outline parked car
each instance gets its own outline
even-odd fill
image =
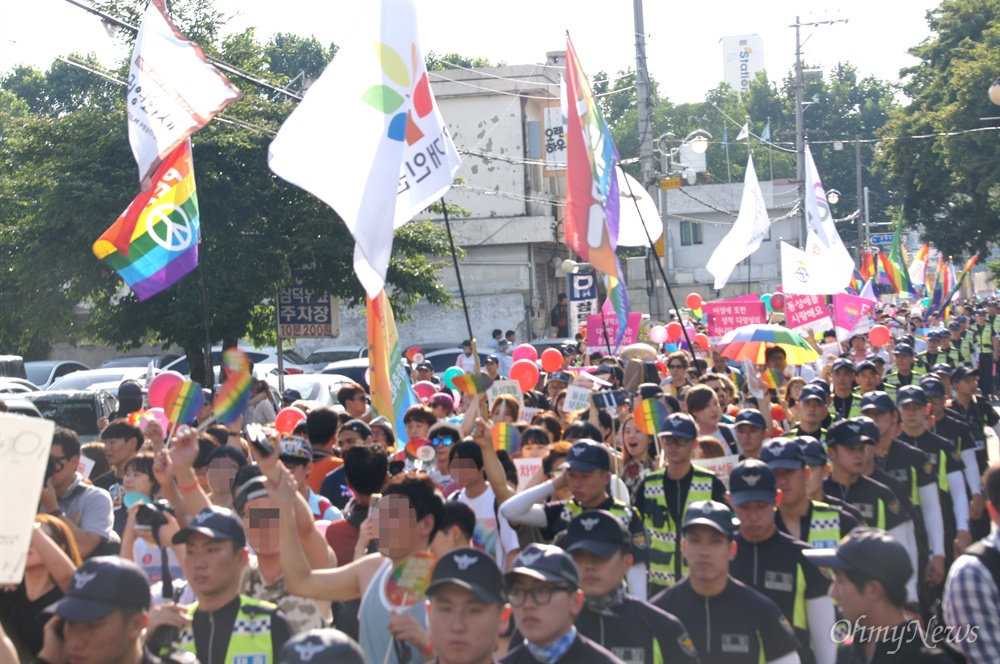
[[[256,364],[272,364],[276,366],[277,362],[276,348],[268,347],[257,349],[242,345],[236,347],[247,354],[248,358],[255,366],[255,374],[260,373],[256,371]],[[186,355],[185,355],[164,366],[163,369],[177,372],[184,376],[190,376],[190,369]],[[301,359],[294,351],[284,351],[283,356],[285,373],[295,374],[304,372],[303,366],[291,359],[290,354]],[[213,346],[211,354],[212,364],[218,376],[218,369],[222,364],[222,355],[223,349],[219,346]]]
[[[0,378],[0,395],[5,394],[19,394],[25,392],[38,391],[39,387],[27,379],[19,378],[8,377],[4,378]]]
[[[284,389],[295,389],[302,395],[302,399],[314,403],[316,407],[339,406],[337,395],[341,387],[348,383],[355,382],[350,377],[338,374],[313,373],[315,374],[289,375],[284,377]],[[278,378],[275,374],[265,378],[276,390],[278,384]]]
[[[125,367],[113,369],[98,369],[74,372],[58,379],[49,386],[49,390],[87,390],[93,385],[99,383],[107,383],[120,384],[123,380],[130,379],[138,380],[144,383],[147,372],[146,368]]]
[[[2,399],[7,407],[8,412],[19,415],[41,418],[42,416],[38,408],[30,401],[24,398],[21,394],[11,397],[3,394]]]
[[[80,371],[90,370],[90,367],[80,362],[55,360],[46,360],[44,361],[31,361],[24,364],[28,379],[42,390],[46,390],[56,380],[68,374]]]
[[[347,377],[352,381],[362,385],[366,390],[370,392],[370,388],[366,376],[369,366],[369,360],[366,358],[358,358],[330,363],[324,367],[320,373],[325,374],[339,374]]]
[[[133,367],[147,367],[152,360],[155,369],[164,369],[165,366],[181,357],[177,354],[163,353],[165,354],[147,355],[138,355],[112,358],[105,361],[99,365],[98,369],[110,368]]]
[[[425,354],[424,359],[432,364],[436,376],[441,377],[445,371],[455,365],[457,357],[463,352],[461,347],[454,347],[445,349],[432,351]],[[486,357],[490,354],[478,349],[478,354],[480,362],[480,366],[484,368]]]
[[[57,425],[74,430],[82,443],[100,439],[100,432],[97,426],[98,420],[103,417],[109,417],[118,410],[117,398],[105,390],[51,390],[23,394],[24,399],[29,401],[35,405],[43,418],[54,421]]]
[[[27,377],[24,366],[23,357],[15,355],[0,355],[0,377],[13,377],[26,379]]]
[[[350,346],[332,346],[317,349],[310,353],[304,360],[304,364],[312,366],[314,371],[321,371],[327,364],[339,361],[366,357],[367,353],[367,347],[361,348]]]

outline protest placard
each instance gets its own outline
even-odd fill
[[[517,458],[513,459],[517,472],[518,483],[517,490],[520,491],[524,489],[526,485],[542,467],[542,458]]]
[[[519,404],[523,404],[523,394],[518,382],[513,380],[501,380],[499,381],[494,381],[487,391],[487,395],[489,402],[489,408],[492,410],[493,403],[497,397],[504,394],[508,394],[514,397]]]
[[[732,470],[739,461],[739,455],[727,455],[727,456],[705,459],[696,459],[692,460],[693,464],[712,472],[721,480],[728,490],[729,486],[729,477]]]
[[[52,421],[0,412],[0,503],[3,507],[3,517],[0,521],[0,584],[19,584],[23,579],[33,525],[45,475],[55,425]]]
[[[825,297],[820,295],[810,295],[788,294],[785,298],[786,327],[795,331],[803,331],[809,329],[816,331],[825,331],[833,328],[833,323],[826,305]]]
[[[702,309],[708,320],[708,326],[709,336],[723,336],[727,333],[745,325],[760,324],[766,324],[766,306],[763,302],[757,301],[728,299],[720,301],[702,304]]]
[[[582,409],[587,409],[590,405],[590,397],[593,391],[588,387],[584,387],[577,385],[570,385],[566,390],[566,396],[561,407],[564,412],[570,412]]]

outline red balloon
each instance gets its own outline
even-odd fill
[[[306,418],[306,414],[297,408],[293,407],[287,407],[280,410],[277,414],[275,420],[275,429],[280,433],[284,435],[290,434],[298,423]]]
[[[562,367],[563,357],[561,352],[554,348],[549,348],[542,353],[541,360],[542,368],[549,373],[557,371]]]
[[[680,338],[683,331],[682,325],[678,321],[673,321],[666,326],[668,336],[668,340],[672,342]]]
[[[890,337],[889,329],[883,325],[876,325],[869,331],[869,340],[873,347],[881,347],[888,344]]]
[[[781,293],[774,293],[771,298],[770,303],[773,311],[779,311],[783,310],[785,303],[785,296]]]
[[[517,381],[524,392],[534,389],[538,382],[539,376],[539,372],[538,368],[532,360],[522,359],[513,363],[510,370],[510,378]]]
[[[698,333],[700,334],[695,335],[693,342],[695,345],[699,346],[700,350],[709,350],[709,341],[708,336],[703,333]]]
[[[661,360],[656,360],[655,365],[660,375],[663,376],[667,375],[667,368],[665,363]]]
[[[686,296],[686,304],[688,308],[694,310],[701,309],[703,303],[702,299],[700,295],[696,293],[691,293]]]
[[[783,421],[787,418],[783,407],[779,404],[773,404],[771,411],[772,419],[776,421]]]

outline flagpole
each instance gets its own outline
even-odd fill
[[[731,174],[731,170],[729,150],[729,144],[728,139],[725,144],[726,156],[728,184],[732,182]]]
[[[450,221],[444,196],[442,196],[441,201],[444,220],[448,237],[451,255],[456,274],[464,316],[467,326],[468,335],[472,348],[475,361],[475,369],[478,374],[480,368],[479,357],[469,315],[464,289],[450,225]]]
[[[214,373],[211,358],[211,341],[210,324],[208,300],[208,294],[205,277],[204,255],[199,262],[198,268],[200,279],[203,310],[203,321],[205,333],[205,363],[207,367],[206,380],[207,382],[206,387],[212,388],[214,385]],[[280,345],[278,351],[280,355]]]
[[[771,148],[770,125],[770,117],[768,117],[767,125],[768,129],[768,138],[767,143],[769,160],[770,178],[773,183],[773,179],[774,181],[773,172],[772,149]]]
[[[650,249],[655,255],[656,251],[654,242],[651,237],[648,229],[642,216],[642,212],[639,207],[637,199],[633,193],[628,178],[624,178],[625,183],[628,188],[630,196],[632,200],[647,238]],[[660,260],[655,261],[664,282],[666,291],[674,310],[680,315],[680,310],[675,299],[668,278]],[[682,334],[691,352],[692,358],[696,358],[693,345],[688,334],[686,326],[682,325]],[[693,362],[697,375],[701,377],[701,370],[697,362]],[[667,244],[666,229],[664,229],[664,252],[667,252]]]

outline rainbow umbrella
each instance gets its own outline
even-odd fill
[[[768,348],[779,347],[784,350],[789,364],[798,365],[811,362],[818,358],[818,353],[798,334],[782,326],[757,324],[744,326],[731,331],[724,336],[719,344],[719,353],[725,357],[738,361],[749,359],[755,364],[761,365],[765,364],[765,354]]]

